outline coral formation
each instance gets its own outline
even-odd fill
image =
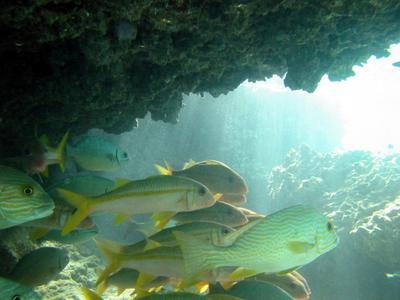
[[[43,131],[50,127],[53,138],[59,138],[69,127],[75,135],[94,127],[117,133],[131,129],[136,123],[135,118],[143,118],[148,111],[154,120],[176,122],[182,102],[182,93],[199,93],[208,92],[215,96],[229,92],[245,80],[262,80],[275,74],[282,76],[287,72],[285,84],[291,88],[313,91],[322,76],[327,73],[332,80],[339,80],[353,75],[352,66],[364,62],[370,55],[385,56],[389,45],[399,41],[400,31],[400,3],[394,0],[376,1],[371,0],[355,1],[345,0],[333,1],[236,1],[191,1],[181,0],[159,1],[150,0],[124,1],[35,0],[31,1],[5,1],[0,14],[0,30],[2,34],[0,49],[1,78],[0,83],[0,137],[2,141],[0,153],[12,153],[27,136],[34,135],[34,126]]]

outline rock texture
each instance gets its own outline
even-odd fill
[[[176,123],[182,102],[182,93],[199,93],[208,92],[215,96],[229,92],[245,80],[262,80],[275,74],[282,76],[287,72],[285,84],[291,88],[313,91],[322,76],[327,73],[332,80],[339,80],[352,75],[352,66],[364,62],[370,55],[385,56],[389,45],[400,40],[400,2],[393,0],[284,1],[280,0],[226,1],[214,0],[204,1],[172,0],[166,1],[148,0],[130,1],[33,0],[29,1],[4,1],[0,14],[0,31],[2,35],[0,46],[0,98],[0,123],[1,153],[12,153],[25,138],[34,134],[34,126],[41,132],[46,132],[57,139],[69,128],[75,135],[94,127],[117,133],[129,130],[136,124],[135,118],[141,118],[150,111],[153,119]]]

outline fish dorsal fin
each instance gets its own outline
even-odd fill
[[[235,271],[230,274],[229,279],[233,281],[242,280],[249,277],[256,275],[257,273],[256,271],[251,269],[239,267]]]
[[[221,247],[231,246],[242,234],[250,229],[256,225],[261,221],[264,219],[259,219],[245,225],[240,228],[225,235],[222,239],[216,240],[215,239],[212,241],[215,246],[223,246]]]
[[[191,159],[189,161],[184,163],[183,168],[183,170],[187,169],[194,166],[196,163],[197,162]]]
[[[115,183],[112,189],[113,190],[114,190],[123,186],[133,181],[130,180],[125,178],[117,178],[115,181]]]

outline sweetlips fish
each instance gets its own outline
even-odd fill
[[[234,206],[227,203],[222,202],[218,201],[213,206],[189,212],[180,212],[176,214],[173,218],[179,224],[190,222],[198,221],[207,222],[214,222],[222,224],[227,226],[234,227],[240,226],[246,224],[248,220],[244,213]]]
[[[125,165],[129,160],[129,154],[123,150],[118,146],[107,139],[97,136],[84,135],[72,145],[67,145],[67,153],[69,157],[72,157],[79,167],[86,170],[95,171],[114,171]]]
[[[191,161],[185,164],[183,170],[174,170],[168,166],[165,168],[159,165],[155,165],[158,171],[163,175],[170,175],[187,177],[202,183],[209,188],[212,193],[231,194],[242,194],[246,193],[248,189],[245,181],[239,174],[224,163],[214,160],[206,160],[198,163]]]
[[[222,242],[211,244],[206,244],[202,241],[197,239],[189,234],[177,231],[174,232],[183,254],[187,281],[193,280],[201,274],[220,267],[239,267],[231,275],[231,279],[250,277],[259,273],[284,273],[297,269],[336,247],[338,243],[338,238],[331,222],[314,208],[302,205],[296,205],[279,211],[258,220],[252,222],[224,236]]]
[[[69,136],[69,132],[67,131],[56,148],[52,147],[46,135],[42,135],[40,138],[36,138],[30,142],[28,142],[25,148],[23,155],[17,157],[7,158],[2,161],[5,163],[20,168],[25,171],[29,174],[33,174],[44,173],[44,175],[47,175],[47,166],[54,164],[59,164],[61,170],[64,171],[65,165],[65,146]]]
[[[13,281],[12,280],[0,277],[0,299],[5,300],[41,300],[42,298],[31,288],[23,285],[17,282]]]
[[[58,193],[68,202],[78,209],[67,222],[63,230],[62,234],[67,234],[75,228],[83,220],[90,214],[97,212],[106,212],[118,214],[125,216],[148,213],[170,213],[167,218],[171,218],[176,212],[185,211],[190,211],[207,207],[213,205],[216,201],[208,189],[200,183],[190,179],[176,176],[154,176],[141,180],[122,182],[119,187],[105,194],[94,197],[87,197],[61,188],[57,189]],[[166,216],[163,215],[160,220]],[[161,222],[166,224],[165,220]]]
[[[33,220],[43,218],[52,214],[54,207],[54,202],[38,183],[26,174],[18,170],[4,166],[0,166],[0,229],[8,228],[14,226]]]
[[[34,287],[46,284],[52,280],[66,267],[69,262],[68,252],[66,250],[52,247],[44,247],[35,250],[29,253],[20,259],[8,277],[24,285]]]

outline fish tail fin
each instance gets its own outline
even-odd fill
[[[59,161],[60,170],[64,172],[65,168],[65,149],[66,143],[68,139],[69,135],[69,129],[64,135],[60,142],[57,146],[55,152],[56,150],[56,154]]]
[[[91,210],[90,210],[94,203],[91,198],[60,188],[56,188],[57,192],[69,203],[73,206],[77,208],[76,212],[70,217],[64,226],[62,230],[62,235],[65,235],[69,233],[74,229],[90,214]]]
[[[89,300],[98,299],[102,299],[97,293],[85,287],[81,287],[79,288],[82,294],[83,298],[83,300]]]
[[[172,175],[172,170],[168,164],[167,165],[166,167],[160,166],[162,165],[155,164],[155,167],[160,174],[163,175]]]
[[[198,276],[208,272],[212,270],[217,264],[218,256],[216,256],[215,246],[205,243],[201,240],[199,240],[189,234],[177,231],[173,231],[178,244],[180,247],[183,255],[185,268],[186,285],[190,282],[194,282]]]
[[[120,254],[122,250],[123,246],[117,243],[107,240],[99,239],[95,239],[96,244],[102,255],[106,258],[107,264],[106,268],[102,271],[98,278],[96,282],[96,286],[98,286],[102,283],[107,280],[108,276],[112,273],[116,271],[120,268]]]

